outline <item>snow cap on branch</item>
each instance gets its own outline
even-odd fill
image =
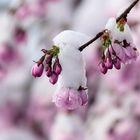
[[[53,39],[54,43],[54,45],[56,45],[60,48],[60,52],[58,55],[59,60],[62,67],[62,71],[58,80],[59,89],[60,88],[65,87],[77,89],[81,86],[85,87],[86,85],[85,67],[82,55],[80,51],[78,50],[79,46],[83,44],[88,41],[90,37],[84,34],[77,32],[66,30],[68,31],[64,31],[59,34]]]
[[[118,26],[116,22],[116,19],[113,17],[109,19],[105,27],[105,29],[106,29],[110,30],[113,37],[113,40],[117,40],[121,42],[121,41],[126,40],[127,40],[128,43],[133,42],[132,35],[130,28],[127,23],[127,21],[124,26],[124,31],[120,31],[117,26]]]
[[[84,44],[91,39],[90,37],[82,33],[77,32],[70,30],[66,30],[64,31],[59,34],[53,39],[54,45],[59,46],[61,48],[68,46],[71,47],[75,47],[77,49],[82,45]]]
[[[103,53],[102,56],[102,60],[100,64],[100,71],[104,74],[106,74],[108,70],[113,68],[113,66],[117,69],[119,70],[121,67],[121,63],[126,64],[130,63],[136,60],[139,54],[137,49],[134,43],[132,38],[131,31],[128,24],[127,23],[127,19],[123,17],[118,20],[117,20],[114,18],[110,18],[107,23],[105,27],[105,29],[106,29],[101,38],[102,44]]]

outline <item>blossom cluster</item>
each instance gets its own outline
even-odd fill
[[[87,93],[85,67],[84,61],[81,52],[84,49],[89,45],[99,38],[100,38],[101,46],[100,48],[101,52],[101,60],[99,64],[99,68],[102,73],[106,74],[108,70],[114,67],[119,70],[122,64],[128,64],[136,60],[139,54],[137,49],[133,41],[131,34],[132,34],[129,26],[127,22],[127,15],[135,5],[139,1],[136,1],[129,6],[127,10],[121,15],[116,19],[114,18],[110,18],[107,23],[104,30],[96,35],[94,39],[88,40],[91,38],[84,34],[77,32],[66,30],[57,35],[53,40],[54,45],[53,45],[52,49],[48,50],[42,49],[44,55],[40,59],[40,60],[36,62],[32,69],[32,75],[35,77],[40,77],[42,74],[45,67],[46,75],[48,78],[49,76],[49,80],[52,84],[56,84],[58,80],[58,84],[56,92],[54,95],[53,100],[58,107],[63,108],[68,110],[72,110],[80,107],[87,104],[88,97]]]
[[[123,18],[119,21],[117,23],[115,18],[110,18],[106,25],[105,29],[106,29],[104,33],[101,38],[102,46],[102,59],[100,65],[100,71],[104,74],[106,74],[108,70],[113,68],[113,65],[116,69],[120,69],[121,68],[121,64],[127,64],[132,62],[136,60],[138,56],[138,51],[133,41],[130,29],[126,21],[127,20]]]
[[[82,51],[78,48],[89,42],[94,39],[86,35],[96,35],[104,26],[110,16],[116,16],[116,14],[121,7],[129,5],[132,1],[128,0],[110,0],[106,1],[100,0],[10,0],[0,0],[0,91],[0,140],[140,140],[140,71],[140,59],[132,59],[127,47],[127,43],[138,52],[140,44],[140,18],[138,18],[140,14],[140,4],[133,8],[128,17],[129,19],[127,22],[121,21],[125,26],[123,26],[114,19],[109,21],[109,25],[105,27],[104,33],[99,40],[88,46]],[[99,69],[99,64],[103,59],[106,66],[111,68],[115,67],[120,70],[112,69],[107,69],[107,73],[104,77]],[[32,75],[37,78],[33,79],[29,71],[33,63]],[[68,31],[60,32],[67,28],[78,32]],[[39,60],[39,50],[42,56]],[[52,37],[57,35],[52,42]],[[125,25],[129,24],[129,30]],[[104,51],[104,57],[100,58],[102,53],[102,57]],[[129,35],[130,27],[132,32]],[[116,57],[119,63],[115,62]],[[36,63],[31,60],[38,60]],[[104,40],[108,37],[108,42]],[[53,81],[53,74],[55,76]],[[133,36],[133,41],[131,35]]]
[[[48,51],[44,49],[42,50],[45,55],[44,54],[38,62],[35,62],[35,64],[32,68],[32,74],[34,77],[38,77],[42,76],[44,68],[44,62],[45,64],[45,68],[46,76],[50,78],[49,79],[50,83],[55,84],[57,82],[59,74],[61,73],[62,69],[60,64],[59,61],[57,54],[59,53],[59,48],[55,46],[54,45],[52,49]]]
[[[59,108],[63,108],[67,110],[71,110],[87,105],[88,97],[87,93],[86,82],[85,67],[81,52],[79,51],[78,47],[87,41],[88,41],[89,37],[81,33],[76,32],[67,30],[69,31],[60,32],[54,39],[54,45],[51,50],[47,50],[43,49],[42,51],[46,54],[42,56],[40,60],[36,62],[32,69],[32,75],[35,77],[40,77],[42,74],[45,67],[46,74],[52,84],[56,84],[57,80],[58,82],[58,87],[56,93],[54,94],[53,101]]]

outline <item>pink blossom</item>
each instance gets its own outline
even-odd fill
[[[128,57],[130,59],[133,61],[134,60],[135,62],[138,56],[139,55],[137,50],[133,44],[130,46],[129,46],[124,49],[125,51],[125,53]]]
[[[45,62],[46,60],[46,64],[47,64],[51,63],[52,59],[52,55],[47,55]],[[42,51],[43,51],[43,50],[42,49]]]
[[[113,61],[113,63],[115,67],[115,68],[119,70],[121,67],[121,63],[119,59],[117,58],[116,57]]]
[[[81,90],[80,95],[80,96],[82,100],[82,105],[87,105],[88,101],[88,95],[85,90]]]
[[[86,105],[87,103],[87,96],[85,92],[80,92],[77,90],[75,90],[71,88],[63,88],[59,90],[58,90],[53,97],[53,103],[54,101],[57,107],[69,110],[73,110],[83,105]]]
[[[49,77],[52,75],[52,71],[50,66],[48,64],[46,67],[46,76]]]
[[[44,65],[42,64],[38,65],[37,62],[32,68],[31,72],[34,77],[40,77],[42,75],[44,67]]]
[[[53,68],[54,72],[58,74],[59,76],[60,72],[61,74],[62,68],[60,64],[58,59],[57,59],[54,64]]]
[[[114,51],[116,56],[119,57],[122,62],[125,63],[126,59],[125,52],[121,45],[120,45],[116,43],[114,43],[112,47],[112,48],[109,49],[113,52]]]
[[[112,58],[108,57],[105,62],[105,65],[108,69],[112,69],[113,68],[113,64],[111,59]]]
[[[131,44],[128,46],[124,47],[120,44],[114,43],[113,45],[113,49],[115,52],[117,57],[118,56],[120,58],[121,62],[125,64],[128,63],[129,63],[137,59],[138,55],[138,51],[137,50],[133,44]]]
[[[104,74],[108,73],[107,72],[107,68],[104,62],[100,63],[99,67],[100,65],[100,71]]]

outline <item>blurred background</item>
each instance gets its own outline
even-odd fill
[[[33,64],[33,60],[38,60],[42,54],[40,51],[43,47],[49,49],[52,45],[52,38],[65,29],[69,29],[81,32],[91,36],[92,37],[101,30],[103,29],[109,17],[114,16],[116,17],[119,11],[127,7],[133,0],[51,0],[0,0],[0,140],[140,140],[140,63],[139,59],[134,63],[122,67],[122,70],[112,70],[105,75],[101,74],[98,69],[99,59],[99,55],[98,51],[99,45],[98,41],[83,51],[84,59],[85,57],[88,82],[89,98],[89,102],[87,106],[71,112],[65,112],[56,108],[52,101],[52,96],[55,90],[56,86],[52,86],[49,82],[45,74],[40,78],[36,79],[31,76],[31,68]],[[138,50],[140,45],[140,4],[133,9],[128,18],[129,25],[131,26],[133,38]]]

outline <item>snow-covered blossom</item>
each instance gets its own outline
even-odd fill
[[[121,63],[125,64],[130,63],[136,60],[138,56],[138,52],[136,47],[134,43],[131,35],[131,31],[126,21],[127,20],[123,18],[116,22],[116,19],[114,18],[110,18],[106,25],[105,29],[106,29],[104,33],[101,38],[103,48],[102,46],[102,60],[100,64],[100,71],[105,74],[106,73],[108,69],[112,69],[113,68],[113,64],[116,69],[120,69],[121,67]]]
[[[43,72],[43,68],[45,67],[46,75],[49,79],[50,83],[55,84],[56,84],[58,80],[58,87],[55,96],[53,100],[56,104],[59,107],[67,109],[75,109],[79,107],[87,104],[88,97],[86,92],[86,77],[85,66],[81,52],[79,51],[79,47],[83,44],[88,41],[90,37],[84,34],[68,30],[66,30],[57,35],[53,40],[54,44],[52,48],[49,50],[41,49],[44,54],[40,59],[35,65],[32,70],[32,75],[36,77],[40,77],[41,76]]]
[[[85,92],[80,93],[80,87],[82,92],[86,87],[86,86],[85,65],[83,60],[82,55],[78,48],[81,45],[88,41],[90,37],[78,32],[71,31],[67,30],[69,31],[64,31],[62,32],[53,39],[54,43],[54,45],[59,46],[60,50],[59,54],[58,55],[59,61],[62,68],[62,70],[58,79],[58,88],[55,94],[56,98],[55,96],[54,102],[55,102],[57,106],[67,109],[73,109],[78,108],[78,107],[87,103],[87,96]]]

